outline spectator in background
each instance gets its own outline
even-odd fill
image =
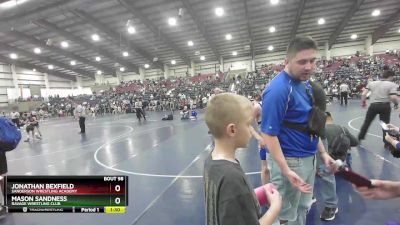
[[[348,99],[348,95],[350,90],[349,85],[345,82],[344,82],[339,86],[340,92],[341,105],[343,105],[343,101],[345,102],[345,106],[347,106]]]
[[[396,106],[398,103],[397,91],[398,85],[392,82],[395,73],[393,71],[387,70],[382,73],[383,80],[375,81],[369,83],[363,92],[362,97],[362,106],[365,107],[366,105],[366,98],[368,91],[372,91],[371,92],[370,98],[372,102],[368,108],[364,122],[358,135],[358,140],[363,140],[366,134],[371,123],[374,119],[377,114],[379,114],[379,119],[387,124],[390,122],[390,117],[391,109],[390,102],[393,102]],[[382,130],[383,132],[383,142],[387,148],[387,143],[385,139],[386,131]]]
[[[11,113],[10,116],[13,123],[16,124],[17,127],[20,128],[20,113],[14,109]]]
[[[79,122],[80,130],[81,128],[80,134],[85,134],[85,128],[86,110],[86,106],[87,104],[85,102],[81,105],[80,103],[76,108],[74,114],[78,119],[79,117]]]

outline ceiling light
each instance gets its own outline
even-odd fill
[[[379,9],[375,9],[372,13],[372,16],[379,16],[381,12],[380,11]]]
[[[95,58],[96,61],[101,61],[101,57],[98,56],[96,57]]]
[[[237,56],[237,51],[233,51],[232,54],[233,56]]]
[[[9,8],[14,7],[18,5],[22,4],[28,1],[29,0],[11,0],[7,1],[4,2],[3,0],[4,3],[1,3],[0,6],[2,8]]]
[[[129,55],[129,53],[125,51],[126,52],[124,52],[121,54],[125,57],[128,57]]]
[[[18,57],[18,55],[14,53],[12,53],[9,55],[11,59],[17,59]]]
[[[102,73],[101,69],[100,71],[99,69],[96,73],[97,75],[101,75]]]
[[[123,68],[122,66],[120,69],[121,72],[124,72],[125,70],[124,66]]]
[[[146,69],[149,68],[149,64],[144,64],[144,66]]]
[[[71,65],[73,66],[76,65],[76,61],[71,61],[70,64]]]
[[[270,0],[270,3],[273,5],[275,5],[279,3],[279,0]]]
[[[174,65],[176,64],[176,61],[175,60],[171,60],[171,64]]]
[[[205,56],[200,56],[200,60],[204,61],[205,60]]]
[[[224,14],[224,9],[222,7],[219,7],[215,8],[215,14],[219,17],[223,16]]]
[[[325,24],[325,19],[323,18],[319,18],[318,20],[318,24],[321,25]]]
[[[36,71],[35,67],[34,69],[32,69],[33,72],[37,72]]]
[[[225,40],[231,40],[232,39],[232,35],[230,34],[226,34],[225,38],[227,39]]]
[[[177,20],[174,18],[172,17],[168,19],[168,24],[171,26],[176,26],[177,24]]]
[[[272,33],[276,31],[276,30],[275,26],[271,26],[270,28],[269,26],[269,32]]]
[[[39,48],[34,48],[34,53],[36,54],[40,54],[41,53],[41,49]]]
[[[53,65],[49,65],[48,68],[49,70],[53,70],[54,68],[54,66]]]
[[[400,34],[400,29],[398,31]]]
[[[194,45],[193,41],[188,41],[188,46],[193,46]]]
[[[271,51],[275,48],[271,45],[269,45],[268,48],[269,51]]]
[[[99,35],[97,34],[93,34],[91,37],[93,41],[99,41],[100,39]]]
[[[351,39],[354,39],[352,40],[357,39],[358,35],[357,37],[357,34],[352,34],[351,37]]]
[[[66,48],[70,47],[69,46],[68,42],[64,41],[61,42],[61,47]]]
[[[137,32],[136,31],[135,27],[131,26],[130,25],[127,29],[127,30],[129,34],[133,34]]]

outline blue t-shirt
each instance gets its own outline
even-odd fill
[[[263,97],[261,130],[262,132],[271,136],[278,136],[283,153],[285,157],[297,157],[301,158],[311,156],[315,154],[317,150],[317,146],[319,139],[318,137],[312,137],[308,134],[299,131],[294,129],[287,128],[283,126],[283,121],[302,124],[306,126],[308,121],[308,117],[312,107],[312,101],[308,95],[307,96],[306,88],[303,82],[294,79],[287,73],[285,71],[281,71],[270,83],[264,92]],[[311,89],[310,84],[306,84],[310,91]]]

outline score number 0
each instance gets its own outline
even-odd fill
[[[121,188],[120,185],[116,185],[115,184],[114,189],[116,192],[120,192]],[[119,205],[121,202],[120,198],[118,197],[117,196],[114,200],[115,204]]]

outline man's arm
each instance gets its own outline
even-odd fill
[[[288,166],[282,151],[279,140],[277,137],[278,136],[271,136],[267,134],[262,133],[263,138],[269,150],[269,152],[272,157],[277,163],[282,173],[282,174],[286,175],[289,171],[290,169]]]
[[[263,141],[263,139],[253,126],[250,126],[250,131],[253,137],[260,143],[264,142]]]
[[[372,180],[371,179],[373,188],[361,187],[356,187],[356,190],[365,198],[370,199],[381,200],[395,198],[400,197],[400,182],[397,182],[385,180]]]
[[[390,96],[390,100],[396,105],[398,105],[398,101],[397,90],[398,86],[394,84],[393,87],[392,89],[391,87]]]
[[[369,89],[368,88],[364,88],[361,98],[364,105],[365,101],[366,103],[366,97],[369,91]]]
[[[321,159],[324,163],[325,165],[330,171],[335,172],[337,171],[337,166],[335,165],[335,161],[328,153],[325,148],[321,139],[320,137],[319,140],[317,147],[318,151],[318,153]]]

